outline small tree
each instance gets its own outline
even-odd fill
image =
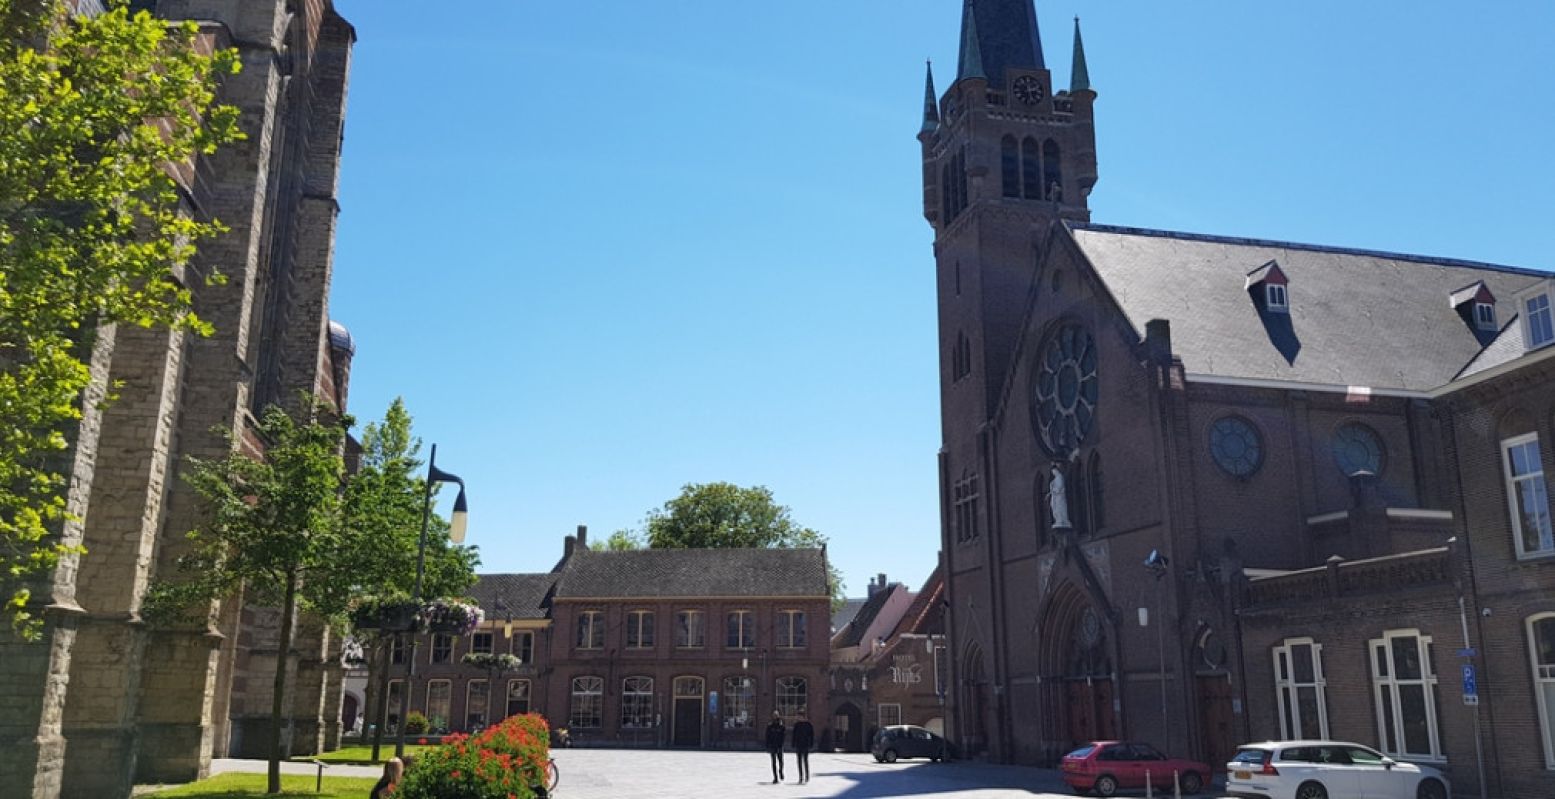
[[[746,488],[725,482],[685,485],[680,495],[648,513],[646,536],[649,546],[655,549],[712,547],[717,548],[822,548],[826,542],[825,536],[794,521],[789,508],[776,503],[770,489],[760,486]],[[840,608],[844,600],[844,585],[839,571],[828,562],[828,578],[833,610]]]
[[[97,16],[74,15],[63,0],[0,0],[0,592],[0,610],[24,637],[34,637],[40,625],[28,612],[28,581],[47,573],[63,554],[83,552],[50,536],[66,518],[64,452],[92,375],[87,363],[96,327],[103,324],[170,325],[202,333],[210,327],[191,312],[190,285],[213,276],[184,272],[198,242],[223,230],[217,221],[193,219],[183,213],[174,168],[239,137],[236,108],[214,104],[217,80],[239,68],[234,49],[203,55],[196,49],[197,26],[192,22],[174,26],[143,13],[130,15],[123,1]]]
[[[303,609],[327,618],[342,618],[357,588],[356,551],[367,544],[342,524],[343,447],[345,432],[342,422],[329,420],[323,409],[305,403],[316,418],[299,424],[277,406],[265,410],[255,431],[266,445],[263,459],[236,450],[220,460],[191,459],[187,478],[209,508],[208,523],[188,534],[193,549],[178,562],[185,582],[157,584],[150,605],[153,620],[177,620],[183,609],[233,594],[242,585],[251,601],[279,606],[281,615],[272,704],[268,791],[279,793],[288,652],[292,649],[296,614]]]

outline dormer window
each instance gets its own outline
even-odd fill
[[[1474,304],[1474,313],[1477,326],[1482,329],[1493,330],[1497,327],[1496,322],[1495,309],[1493,304],[1480,302]]]
[[[1524,298],[1525,324],[1528,350],[1535,349],[1555,342],[1555,311],[1552,311],[1550,290],[1546,290]]]
[[[1495,308],[1497,300],[1483,281],[1477,281],[1452,293],[1449,297],[1449,303],[1466,324],[1479,333],[1496,333],[1499,329],[1497,322]],[[1481,344],[1488,343],[1488,340],[1481,336]]]
[[[1286,286],[1284,285],[1270,283],[1265,285],[1266,297],[1266,306],[1268,310],[1275,311],[1288,312],[1288,304]]]
[[[1257,308],[1264,313],[1289,313],[1288,278],[1275,260],[1271,260],[1246,274],[1245,286]]]

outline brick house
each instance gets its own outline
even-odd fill
[[[446,730],[468,730],[511,713],[531,710],[546,715],[553,725],[568,727],[577,745],[658,746],[748,749],[760,747],[760,729],[775,708],[790,722],[803,710],[828,707],[827,649],[830,603],[824,550],[698,549],[598,552],[588,549],[585,528],[566,538],[563,558],[549,574],[483,575],[472,593],[487,613],[487,621],[470,636],[418,636],[418,676],[411,698],[412,709],[444,717]],[[487,675],[459,663],[464,653],[488,649],[517,654],[530,647],[533,659],[490,693]]]
[[[830,737],[822,744],[847,751],[866,751],[876,729],[895,724],[912,724],[943,733],[945,712],[943,657],[946,641],[943,631],[944,582],[938,568],[917,593],[898,583],[887,583],[883,574],[870,587],[870,592],[854,617],[832,636]]]
[[[1478,791],[1472,708],[1462,700],[1458,649],[1476,649],[1485,753],[1496,796],[1549,796],[1555,645],[1549,612],[1547,473],[1555,386],[1549,378],[1549,272],[1452,259],[1093,224],[1087,200],[1097,178],[1092,87],[1077,25],[1068,90],[1059,90],[1044,61],[1031,0],[967,3],[955,80],[941,96],[928,81],[922,129],[924,215],[934,229],[940,348],[942,550],[949,610],[951,735],[963,750],[1010,762],[1052,763],[1078,741],[1117,737],[1144,739],[1164,750],[1220,762],[1241,741],[1309,732],[1307,714],[1325,730],[1448,770],[1459,793]]]

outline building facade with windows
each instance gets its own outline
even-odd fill
[[[474,730],[516,713],[539,712],[555,727],[567,727],[578,745],[759,749],[765,723],[775,709],[790,723],[806,711],[821,732],[828,703],[827,664],[830,600],[824,550],[693,549],[598,552],[588,549],[585,527],[566,538],[563,557],[551,573],[482,576],[470,593],[486,612],[486,621],[470,635],[417,635],[417,673],[410,699],[410,709],[426,714],[437,732]],[[510,653],[523,661],[517,672],[490,675],[461,662],[469,652]],[[407,649],[401,647],[391,655],[387,728],[394,729]]]
[[[1543,644],[1552,585],[1547,491],[1552,405],[1550,272],[1443,258],[1094,224],[1087,201],[1097,179],[1092,84],[1077,24],[1067,90],[1046,66],[1031,0],[973,0],[965,5],[956,78],[942,95],[929,79],[921,130],[924,213],[934,230],[941,375],[940,485],[951,670],[949,731],[961,749],[1003,761],[1052,763],[1078,741],[1122,737],[1146,740],[1163,750],[1222,763],[1240,742],[1322,729],[1448,770],[1458,791],[1477,791],[1472,706],[1464,703],[1461,665],[1475,665],[1492,796],[1550,796],[1549,655]]]
[[[831,708],[828,728],[831,735],[821,745],[845,751],[867,751],[877,729],[898,724],[918,725],[940,734],[945,730],[946,643],[943,624],[945,594],[942,574],[937,568],[916,593],[899,583],[887,583],[884,573],[870,585],[870,592],[854,617],[832,634]]]

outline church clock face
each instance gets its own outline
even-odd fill
[[[1042,101],[1045,95],[1044,85],[1035,77],[1027,75],[1019,78],[1013,83],[1013,91],[1016,99],[1025,105],[1032,106]]]
[[[1046,342],[1040,353],[1034,369],[1031,397],[1033,425],[1040,443],[1049,454],[1061,458],[1067,458],[1088,435],[1093,425],[1098,397],[1097,358],[1095,343],[1091,335],[1077,326],[1069,325],[1062,328]]]

